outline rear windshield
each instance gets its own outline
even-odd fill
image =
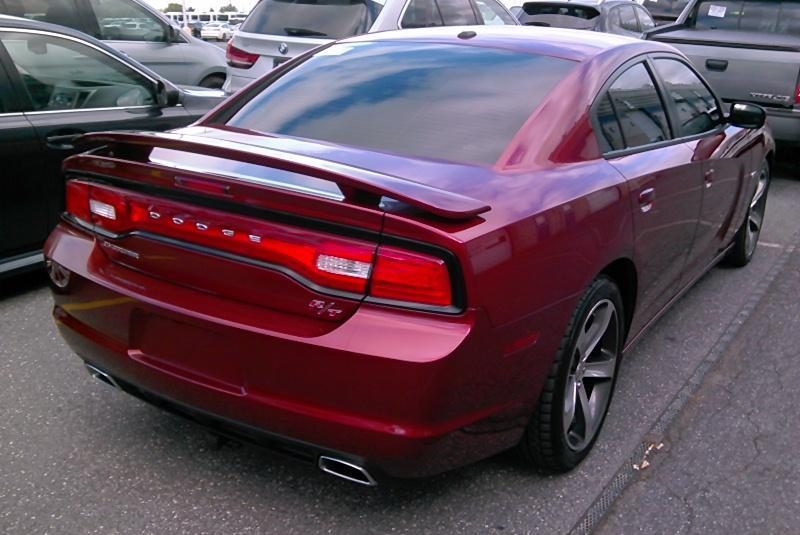
[[[383,7],[383,1],[377,2],[370,0],[261,0],[242,25],[242,31],[247,32],[274,35],[282,35],[338,39],[367,33]]]
[[[695,27],[699,29],[716,29],[737,30],[794,35],[800,35],[800,1],[704,1],[700,2],[697,9]]]
[[[487,164],[494,163],[524,122],[550,91],[576,63],[565,59],[463,45],[425,44],[410,42],[373,42],[354,44],[338,44],[324,50],[278,79],[235,113],[227,124],[267,133],[306,138],[418,157]]]
[[[528,15],[559,15],[575,17],[588,20],[596,17],[600,14],[597,9],[587,6],[579,6],[560,3],[556,3],[552,4],[536,2],[529,2],[522,5],[523,11]]]

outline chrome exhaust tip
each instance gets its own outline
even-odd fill
[[[377,482],[369,473],[365,468],[353,463],[339,459],[327,456],[320,456],[318,462],[318,467],[324,472],[351,482],[368,486],[377,486]]]
[[[84,363],[85,366],[90,375],[95,378],[117,389],[121,389],[119,385],[112,376],[103,371],[96,367],[88,363]]]

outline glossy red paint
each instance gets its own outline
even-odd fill
[[[430,475],[486,457],[518,443],[577,301],[592,280],[602,273],[615,274],[628,299],[628,345],[690,283],[717,261],[742,221],[755,182],[752,173],[774,148],[766,130],[747,131],[728,126],[713,135],[604,158],[592,127],[590,105],[611,74],[632,57],[653,52],[677,54],[666,45],[585,33],[524,28],[498,30],[481,27],[470,41],[459,40],[449,28],[352,38],[353,43],[381,39],[447,42],[474,47],[497,47],[565,57],[577,65],[534,112],[492,167],[417,159],[306,140],[268,136],[226,127],[217,117],[259,88],[255,83],[195,126],[165,135],[104,134],[109,149],[71,158],[64,164],[68,177],[109,182],[156,202],[162,198],[292,227],[299,233],[327,232],[442,259],[452,280],[452,294],[429,308],[377,299],[360,292],[336,293],[287,271],[177,239],[141,232],[114,237],[66,216],[46,244],[45,255],[73,272],[68,288],[55,292],[55,317],[62,335],[81,357],[127,383],[196,409],[334,452],[397,477]],[[334,200],[229,177],[222,171],[198,171],[187,164],[199,154],[231,158],[339,182],[346,198]],[[147,160],[152,146],[172,149],[171,165]],[[407,203],[378,205],[375,196],[386,194]],[[344,310],[335,322],[318,313],[332,308]],[[721,187],[708,194],[709,170]]]

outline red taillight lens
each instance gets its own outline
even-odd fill
[[[795,104],[800,104],[800,82],[798,82],[795,92]]]
[[[86,222],[91,222],[91,214],[89,210],[89,183],[72,180],[67,182],[65,190],[66,202],[66,211],[75,217]]]
[[[249,69],[255,64],[259,57],[259,55],[246,52],[234,46],[232,40],[227,43],[226,56],[227,64],[236,68]]]
[[[66,185],[66,211],[77,218],[85,222],[92,223],[106,230],[117,233],[125,231],[129,228],[128,206],[124,193],[120,190],[92,185],[82,181],[71,180]]]
[[[452,305],[451,279],[446,263],[438,257],[389,246],[378,246],[374,243],[285,225],[167,200],[148,198],[140,194],[108,186],[71,179],[66,186],[66,211],[78,219],[110,232],[119,233],[136,230],[176,239],[239,255],[287,269],[313,285],[356,294],[365,294],[369,283],[369,295],[381,299],[444,307]]]
[[[387,246],[380,246],[378,252],[371,282],[370,295],[379,298],[411,302],[437,306],[448,306],[452,304],[452,293],[449,272],[445,262],[440,258]]]

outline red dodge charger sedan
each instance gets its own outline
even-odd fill
[[[144,400],[198,421],[218,433],[269,445],[311,461],[328,473],[371,486],[381,476],[415,477],[436,474],[516,446],[524,460],[552,473],[573,468],[588,454],[604,421],[623,354],[671,303],[718,260],[745,266],[754,253],[764,213],[774,147],[760,107],[738,102],[727,109],[681,53],[667,45],[599,34],[530,27],[444,28],[372,34],[320,47],[281,66],[233,97],[193,126],[166,133],[98,133],[87,137],[103,147],[65,161],[67,209],[45,248],[55,295],[54,317],[62,334],[94,376]]]

